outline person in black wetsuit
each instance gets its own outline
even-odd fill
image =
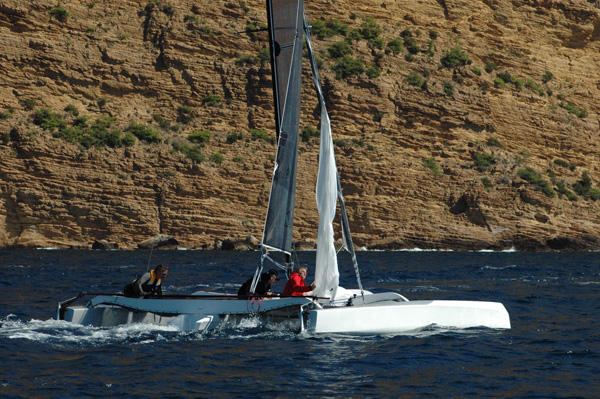
[[[125,296],[132,297],[162,296],[162,288],[161,283],[168,273],[168,268],[163,265],[158,265],[155,269],[145,273],[141,276],[125,286],[124,291]]]
[[[267,273],[262,273],[260,279],[257,284],[255,290],[254,295],[271,295],[271,287],[275,282],[279,280],[278,271],[274,269],[270,269]],[[243,297],[251,295],[250,291],[252,283],[253,278],[250,278],[241,286],[238,292],[238,296]]]

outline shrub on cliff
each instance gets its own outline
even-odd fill
[[[387,46],[389,49],[393,54],[397,54],[403,51],[403,44],[401,40],[397,38],[396,38],[389,41]]]
[[[545,94],[544,89],[539,86],[536,82],[531,79],[530,79],[525,82],[525,87],[533,90],[538,92],[539,95],[542,96]]]
[[[70,17],[71,13],[64,8],[60,6],[55,6],[55,7],[49,10],[48,13],[58,19],[59,21],[64,22]]]
[[[84,147],[89,148],[96,146],[100,147],[107,146],[113,148],[122,147],[122,131],[119,129],[110,129],[112,124],[115,122],[115,118],[103,116],[96,119],[82,137],[80,142]]]
[[[433,56],[435,53],[435,45],[433,40],[429,40],[427,43],[427,50],[425,50],[423,51],[429,55],[429,56]]]
[[[572,185],[573,190],[579,195],[587,199],[591,199],[595,201],[600,198],[600,191],[596,189],[592,188],[592,182],[587,172],[584,171],[582,174],[581,179]]]
[[[360,32],[363,37],[368,40],[371,40],[376,38],[380,35],[381,31],[381,27],[377,23],[374,18],[370,17],[366,17],[362,23]]]
[[[202,97],[201,101],[203,105],[212,106],[219,106],[223,100],[219,97],[214,95],[207,95],[203,97]]]
[[[189,159],[195,162],[203,162],[206,160],[206,156],[200,152],[200,146],[192,147],[187,143],[183,143],[178,141],[174,141],[172,145],[174,150],[180,152]]]
[[[504,146],[497,138],[493,137],[489,137],[486,142],[486,143],[489,147],[493,147],[504,148]]]
[[[10,133],[3,132],[5,133],[0,134],[0,143],[4,144],[5,145],[9,144],[11,141]]]
[[[500,78],[503,82],[507,83],[511,83],[515,85],[518,89],[522,89],[523,85],[523,84],[522,80],[517,78],[513,76],[507,71],[505,71],[497,73],[497,78]]]
[[[349,25],[340,21],[336,19],[332,19],[325,21],[321,19],[316,20],[312,21],[311,32],[316,35],[320,39],[334,36],[338,34],[344,36],[348,35],[349,29]]]
[[[3,111],[0,112],[0,120],[2,120],[9,119],[12,115],[14,111],[15,110],[11,108],[11,109]]]
[[[560,102],[559,105],[560,106],[568,111],[568,112],[573,114],[580,118],[584,118],[588,116],[588,111],[584,108],[580,108],[575,105],[572,103],[564,103]]]
[[[159,124],[159,126],[163,129],[167,130],[171,128],[170,121],[163,116],[159,114],[152,114],[152,119]]]
[[[550,71],[546,71],[542,78],[542,82],[544,83],[548,83],[551,79],[552,80],[554,76],[553,75]]]
[[[368,68],[367,67],[366,73],[369,78],[372,79],[376,78],[380,76],[381,72],[376,66],[372,66]]]
[[[349,44],[345,41],[341,41],[335,43],[329,47],[328,48],[327,50],[330,57],[336,59],[352,53],[352,49],[351,49]]]
[[[451,81],[442,81],[444,93],[447,96],[452,96],[454,93],[454,87]]]
[[[349,42],[349,43],[356,42],[357,42],[363,39],[363,37],[361,33],[360,34],[360,29],[356,28],[353,28],[348,34],[345,40]]]
[[[219,152],[212,154],[210,160],[217,164],[221,164],[224,160],[225,159],[223,154]]]
[[[199,144],[207,143],[210,139],[211,134],[209,130],[205,130],[201,131],[197,131],[192,133],[188,135],[188,140],[194,143],[201,143]]]
[[[435,159],[436,158],[431,157],[424,162],[423,165],[431,171],[433,175],[437,176],[441,175],[441,171],[439,165]]]
[[[560,181],[555,182],[559,198],[562,198],[562,195],[566,196],[570,201],[576,201],[578,200],[577,195],[574,194],[574,193],[567,189],[564,180]]]
[[[261,64],[262,65],[268,62],[270,62],[270,53],[268,47],[264,46],[259,51],[257,55],[256,60],[260,62]]]
[[[83,128],[79,126],[75,126],[71,127],[67,127],[58,131],[53,133],[53,137],[61,138],[71,143],[76,144],[80,142],[85,133]]]
[[[491,61],[487,61],[489,62],[486,62],[485,69],[487,73],[491,73],[493,71],[497,69],[497,67],[495,63]]]
[[[238,141],[243,139],[243,137],[242,133],[230,132],[229,132],[226,137],[226,143],[228,144],[232,144]]]
[[[126,132],[123,138],[122,143],[124,146],[129,147],[134,145],[136,140],[135,136],[130,132]]]
[[[149,143],[159,143],[163,141],[162,137],[160,137],[159,133],[150,127],[145,125],[139,124],[135,122],[131,122],[128,130],[136,137],[140,140]]]
[[[446,52],[440,61],[443,67],[448,68],[455,68],[464,65],[470,65],[472,61],[464,50],[458,46],[451,49],[450,51]]]
[[[418,54],[421,50],[416,40],[412,37],[404,37],[403,41],[404,45],[409,53],[412,54]]]
[[[251,56],[252,55],[243,55],[238,59],[234,60],[235,65],[241,66],[242,65],[252,65],[256,63],[257,62],[256,58]]]
[[[255,141],[258,140],[263,140],[272,144],[276,143],[276,138],[268,135],[266,130],[261,129],[250,129],[251,140]]]
[[[123,132],[117,128],[111,129],[112,124],[116,121],[114,117],[102,116],[98,118],[88,127],[87,122],[87,117],[80,116],[76,120],[73,126],[62,128],[52,134],[55,137],[60,138],[72,143],[78,144],[87,149],[94,147],[105,147],[118,148],[124,146],[130,146],[135,143],[135,139],[131,133],[126,134],[123,138]]]
[[[67,127],[67,123],[57,114],[53,112],[47,108],[42,108],[35,111],[33,119],[33,123],[39,126],[45,130],[53,131],[55,129],[63,129]]]
[[[553,162],[557,165],[567,168],[572,171],[574,171],[576,167],[576,166],[569,162],[561,159],[555,159]]]
[[[422,87],[424,83],[425,79],[423,77],[420,73],[416,71],[412,71],[406,78],[408,84],[418,87]]]
[[[444,54],[440,61],[441,61],[442,66],[448,68],[452,68],[464,65],[470,65],[472,62],[464,50],[460,49],[462,48],[458,46],[453,48],[449,51]]]
[[[476,153],[475,156],[474,165],[476,169],[480,172],[484,172],[490,170],[495,162],[495,158],[493,154]]]
[[[178,107],[178,122],[186,124],[189,123],[192,119],[192,108],[188,106],[182,105]]]
[[[540,190],[546,195],[550,197],[554,197],[555,193],[554,191],[547,181],[542,178],[541,174],[536,171],[530,167],[525,167],[527,168],[521,169],[517,172],[517,176],[527,181],[534,186],[536,190]]]
[[[344,79],[351,76],[360,74],[364,72],[364,65],[362,61],[353,58],[349,56],[345,56],[334,65],[333,69],[336,73],[336,79]]]
[[[384,115],[384,112],[379,110],[377,110],[373,112],[373,121],[380,123],[382,119]]]
[[[310,139],[314,137],[318,137],[320,134],[320,130],[316,129],[311,125],[309,124],[303,128],[301,134],[301,138],[303,142],[307,142],[311,140]]]
[[[482,184],[483,184],[484,188],[489,188],[493,187],[493,183],[489,178],[485,177],[484,176],[481,180]]]
[[[379,37],[372,39],[369,40],[369,44],[372,48],[376,49],[383,50],[385,46],[385,41],[383,38]]]
[[[64,111],[70,114],[75,117],[79,116],[79,112],[77,108],[72,104],[70,104],[65,107]]]

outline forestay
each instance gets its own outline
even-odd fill
[[[305,29],[306,41],[316,90],[318,95],[321,111],[320,132],[321,130],[320,145],[319,168],[317,183],[316,196],[319,217],[319,221],[315,275],[315,282],[317,286],[313,294],[322,297],[336,298],[339,284],[339,273],[335,246],[333,224],[336,212],[337,199],[340,205],[342,231],[344,247],[351,255],[359,288],[363,292],[361,281],[351,236],[334,154],[333,141],[331,131],[331,126],[324,99],[310,37],[310,29],[305,19]]]

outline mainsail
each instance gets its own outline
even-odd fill
[[[273,252],[283,254],[283,258],[269,254],[268,258],[279,264],[286,264],[292,249],[292,232],[295,201],[299,131],[300,103],[302,67],[303,23],[303,0],[267,0],[267,8],[269,27],[269,39],[272,68],[275,114],[278,139],[278,146],[267,214],[262,243],[264,253]]]
[[[289,270],[291,262],[292,238],[298,151],[303,39],[305,35],[315,84],[321,108],[321,136],[318,179],[316,196],[319,215],[319,224],[315,273],[317,288],[313,294],[334,299],[338,290],[339,276],[336,251],[334,241],[333,222],[338,201],[340,205],[342,230],[344,241],[344,246],[351,254],[359,287],[363,291],[351,237],[334,155],[330,122],[321,88],[315,59],[310,40],[310,30],[304,17],[303,0],[267,0],[267,7],[269,27],[269,39],[272,69],[275,113],[278,138],[278,147],[262,244],[263,260],[268,259],[275,264]],[[263,267],[262,261],[256,272],[252,288],[253,292]]]

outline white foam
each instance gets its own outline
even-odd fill
[[[28,322],[17,319],[15,315],[10,315],[4,319],[0,321],[0,338],[9,339],[23,339],[36,342],[47,343],[51,345],[62,346],[82,345],[87,346],[100,346],[117,342],[128,342],[143,345],[167,339],[163,334],[179,334],[178,328],[171,326],[159,326],[151,324],[133,324],[107,328],[102,328],[75,324],[64,321],[51,319],[42,321],[34,319]]]

